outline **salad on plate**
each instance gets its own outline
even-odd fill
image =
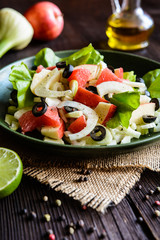
[[[113,145],[129,143],[134,139],[138,139],[143,135],[147,135],[151,132],[160,132],[160,108],[159,104],[160,92],[159,94],[160,69],[153,70],[140,77],[133,71],[125,72],[121,66],[115,69],[111,66],[104,62],[104,58],[90,43],[88,46],[64,58],[59,58],[51,48],[45,48],[36,54],[34,62],[34,70],[27,67],[23,62],[19,65],[12,66],[9,80],[13,86],[13,90],[10,96],[8,110],[5,116],[5,121],[12,130],[19,131],[23,134],[34,134],[38,133],[44,141],[60,144],[67,144],[84,146],[93,145]]]

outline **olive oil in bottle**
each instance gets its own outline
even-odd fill
[[[115,8],[115,10],[113,14],[108,18],[106,30],[106,34],[108,38],[108,44],[111,48],[115,49],[124,50],[134,50],[141,49],[147,47],[149,43],[148,40],[154,28],[154,23],[152,18],[146,13],[143,10],[140,6],[140,0],[124,0],[122,4],[122,8],[121,9],[119,4],[118,6],[120,7]]]

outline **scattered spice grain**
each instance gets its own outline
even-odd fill
[[[159,193],[160,191],[160,187],[158,185],[157,190]]]
[[[55,240],[55,235],[53,233],[49,235],[49,240]]]
[[[49,222],[51,219],[51,218],[50,214],[44,214],[44,217],[45,221]]]
[[[138,217],[138,222],[143,222],[143,218],[142,217]]]
[[[99,235],[99,239],[104,239],[106,236],[106,231],[104,229],[103,232]]]
[[[32,220],[37,218],[37,214],[33,211],[31,211],[29,215],[29,219],[31,219]]]
[[[74,230],[75,232],[74,227],[70,226],[68,230],[70,232],[68,233],[72,235],[73,233],[74,235]]]
[[[84,222],[81,218],[77,223],[77,227],[79,228],[83,228],[84,226]]]
[[[146,196],[145,196],[146,201],[147,200],[151,197],[147,194]]]
[[[55,204],[56,206],[60,207],[61,205],[62,204],[60,199],[56,199]]]
[[[155,201],[155,204],[159,206],[160,206],[160,201],[156,200],[158,201]]]
[[[84,177],[83,181],[88,181],[88,178],[86,177]]]
[[[48,201],[48,196],[43,196],[43,201],[46,202]]]
[[[89,234],[93,233],[96,229],[96,227],[89,227],[89,229],[87,231],[88,235]]]
[[[154,190],[151,189],[149,192],[152,196],[154,194]]]
[[[155,215],[158,217],[160,217],[160,211],[159,210],[155,210]]]
[[[22,209],[21,212],[22,216],[23,214],[27,214],[27,212],[28,212],[26,208]]]

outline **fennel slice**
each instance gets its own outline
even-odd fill
[[[69,139],[72,141],[80,139],[88,135],[93,130],[96,125],[98,120],[98,116],[94,110],[90,108],[83,104],[77,102],[71,101],[66,101],[62,102],[56,107],[61,108],[65,106],[69,106],[75,108],[76,108],[81,111],[82,111],[84,115],[85,115],[87,119],[87,123],[86,127],[82,130],[80,132],[71,134],[70,132],[68,135]]]

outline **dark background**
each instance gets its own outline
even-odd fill
[[[82,210],[78,202],[73,200],[62,194],[55,191],[24,176],[19,188],[10,196],[0,201],[0,240],[34,240],[45,239],[45,233],[48,228],[52,228],[56,236],[56,239],[61,240],[65,233],[65,227],[68,223],[72,222],[76,223],[78,219],[82,218],[85,222],[85,227],[71,236],[67,236],[68,239],[82,240],[85,239],[98,239],[101,232],[105,229],[107,235],[105,239],[116,240],[131,240],[139,239],[143,240],[160,239],[160,219],[154,217],[154,200],[160,200],[160,196],[155,194],[147,201],[144,201],[145,194],[148,194],[150,189],[155,190],[160,184],[160,174],[147,170],[143,173],[139,183],[143,188],[139,191],[136,190],[136,186],[131,190],[129,195],[124,198],[118,206],[109,208],[107,213],[103,215],[98,213],[92,209]],[[56,51],[60,50],[77,49],[84,47],[90,43],[93,43],[93,46],[99,49],[110,49],[107,45],[107,39],[105,32],[106,21],[111,12],[111,5],[109,0],[55,0],[54,3],[58,5],[63,13],[65,23],[63,33],[56,39],[49,42],[41,42],[33,40],[24,50],[18,51],[9,51],[5,56],[0,59],[0,68],[10,63],[22,58],[34,55],[43,47],[49,47]],[[150,40],[150,45],[145,49],[134,52],[135,54],[148,57],[155,60],[160,61],[160,2],[156,0],[142,0],[142,6],[153,18],[155,22],[155,28]],[[28,8],[36,2],[31,0],[26,1],[18,0],[0,0],[0,8],[9,7],[16,9],[23,14]],[[25,216],[20,215],[20,211],[24,208],[31,210],[36,211],[38,216],[35,221],[28,221]],[[43,213],[50,213],[52,218],[51,222],[45,224],[42,220]],[[62,200],[62,207],[56,209],[53,205],[54,200],[58,198]],[[91,235],[87,234],[87,229],[91,226],[96,226],[97,230]],[[57,222],[56,218],[65,213],[66,220],[62,222]],[[49,195],[49,200],[46,204],[41,200],[44,195]],[[143,218],[143,222],[136,221],[141,215]],[[6,133],[1,130],[0,137],[3,137]]]

